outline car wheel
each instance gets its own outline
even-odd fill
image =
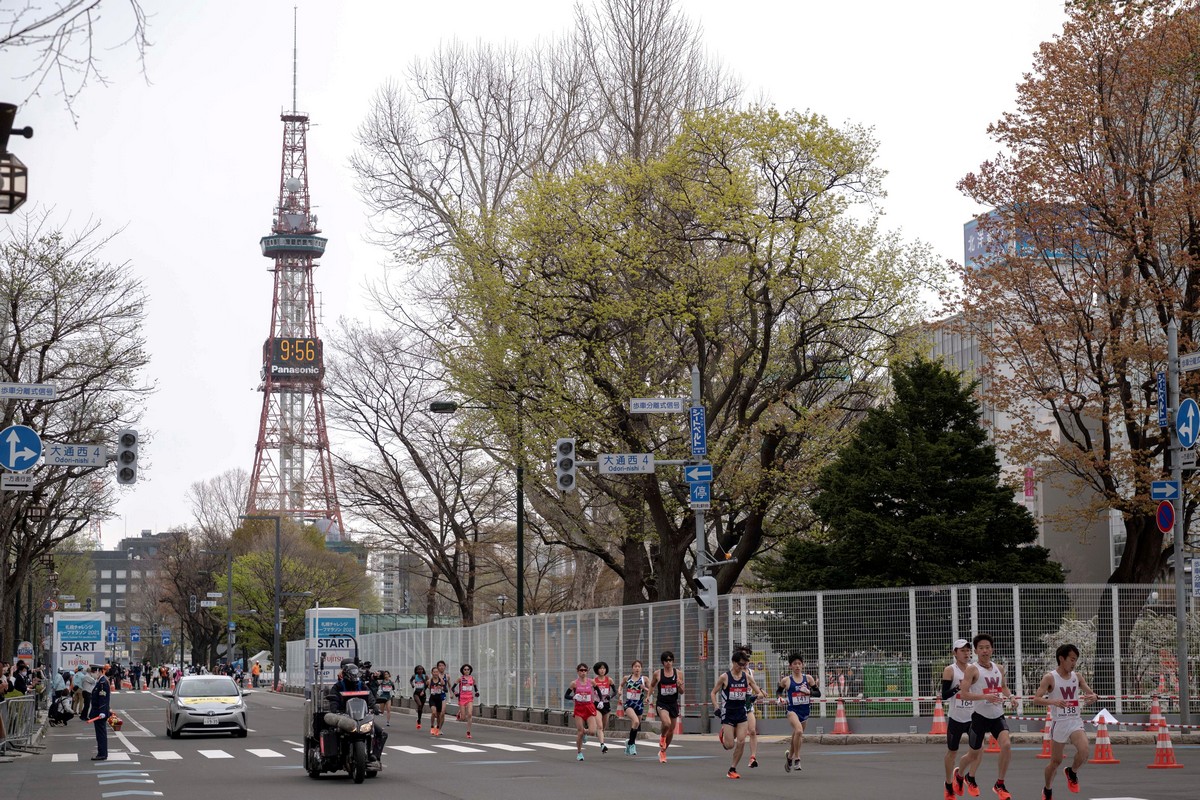
[[[169,725],[166,732],[168,739],[179,739],[179,733],[173,729]]]
[[[232,735],[236,738],[246,738],[248,734],[248,730],[244,728],[235,731]]]

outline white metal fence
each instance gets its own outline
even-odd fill
[[[614,678],[628,673],[632,661],[640,658],[647,674],[658,667],[660,652],[672,650],[685,679],[687,714],[703,714],[714,679],[727,667],[734,643],[753,645],[752,667],[769,696],[794,651],[804,655],[807,671],[821,681],[824,694],[818,715],[831,717],[835,698],[844,698],[849,716],[930,716],[943,667],[951,660],[951,641],[986,631],[995,638],[995,659],[1007,667],[1011,689],[1019,696],[1032,695],[1041,676],[1055,665],[1054,651],[1061,643],[1072,642],[1082,650],[1079,669],[1117,713],[1147,712],[1149,694],[1164,695],[1167,709],[1178,694],[1173,586],[1161,585],[962,585],[956,586],[721,596],[705,635],[700,630],[700,611],[693,599],[520,618],[511,617],[468,628],[414,629],[360,636],[361,658],[390,671],[403,688],[415,665],[445,660],[453,677],[464,662],[472,664],[483,703],[534,708],[565,708],[563,694],[579,663],[607,662]],[[1189,597],[1188,620],[1193,713],[1200,709],[1196,689],[1200,647],[1200,620]],[[290,675],[302,675],[303,642],[287,643]],[[762,712],[769,718],[776,710],[769,706]]]

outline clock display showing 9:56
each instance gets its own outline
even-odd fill
[[[264,345],[264,359],[272,378],[278,380],[311,381],[320,380],[323,375],[323,347],[320,339],[311,337],[280,337],[268,339]]]

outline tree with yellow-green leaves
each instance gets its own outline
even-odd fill
[[[813,524],[807,501],[817,473],[880,389],[885,361],[922,313],[920,291],[940,284],[940,269],[926,249],[879,230],[872,205],[882,195],[873,139],[860,127],[835,128],[818,115],[755,108],[689,116],[660,157],[592,162],[573,172],[533,176],[503,212],[465,217],[439,255],[448,266],[440,289],[425,296],[439,325],[439,354],[456,389],[481,404],[527,465],[547,464],[526,479],[526,491],[552,542],[593,557],[624,580],[624,602],[677,598],[690,570],[695,526],[681,469],[661,466],[655,475],[612,476],[581,468],[578,492],[559,496],[547,465],[555,438],[576,436],[581,459],[605,453],[653,453],[658,460],[689,458],[687,421],[678,415],[631,415],[631,397],[690,397],[690,368],[699,366],[720,528],[710,549],[737,565],[717,573],[722,592],[731,587],[750,558],[782,537],[803,533]]]

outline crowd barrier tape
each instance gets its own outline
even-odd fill
[[[8,699],[0,704],[0,716],[3,720],[6,736],[4,747],[21,748],[31,744],[36,732],[36,705],[37,697],[33,695]]]

